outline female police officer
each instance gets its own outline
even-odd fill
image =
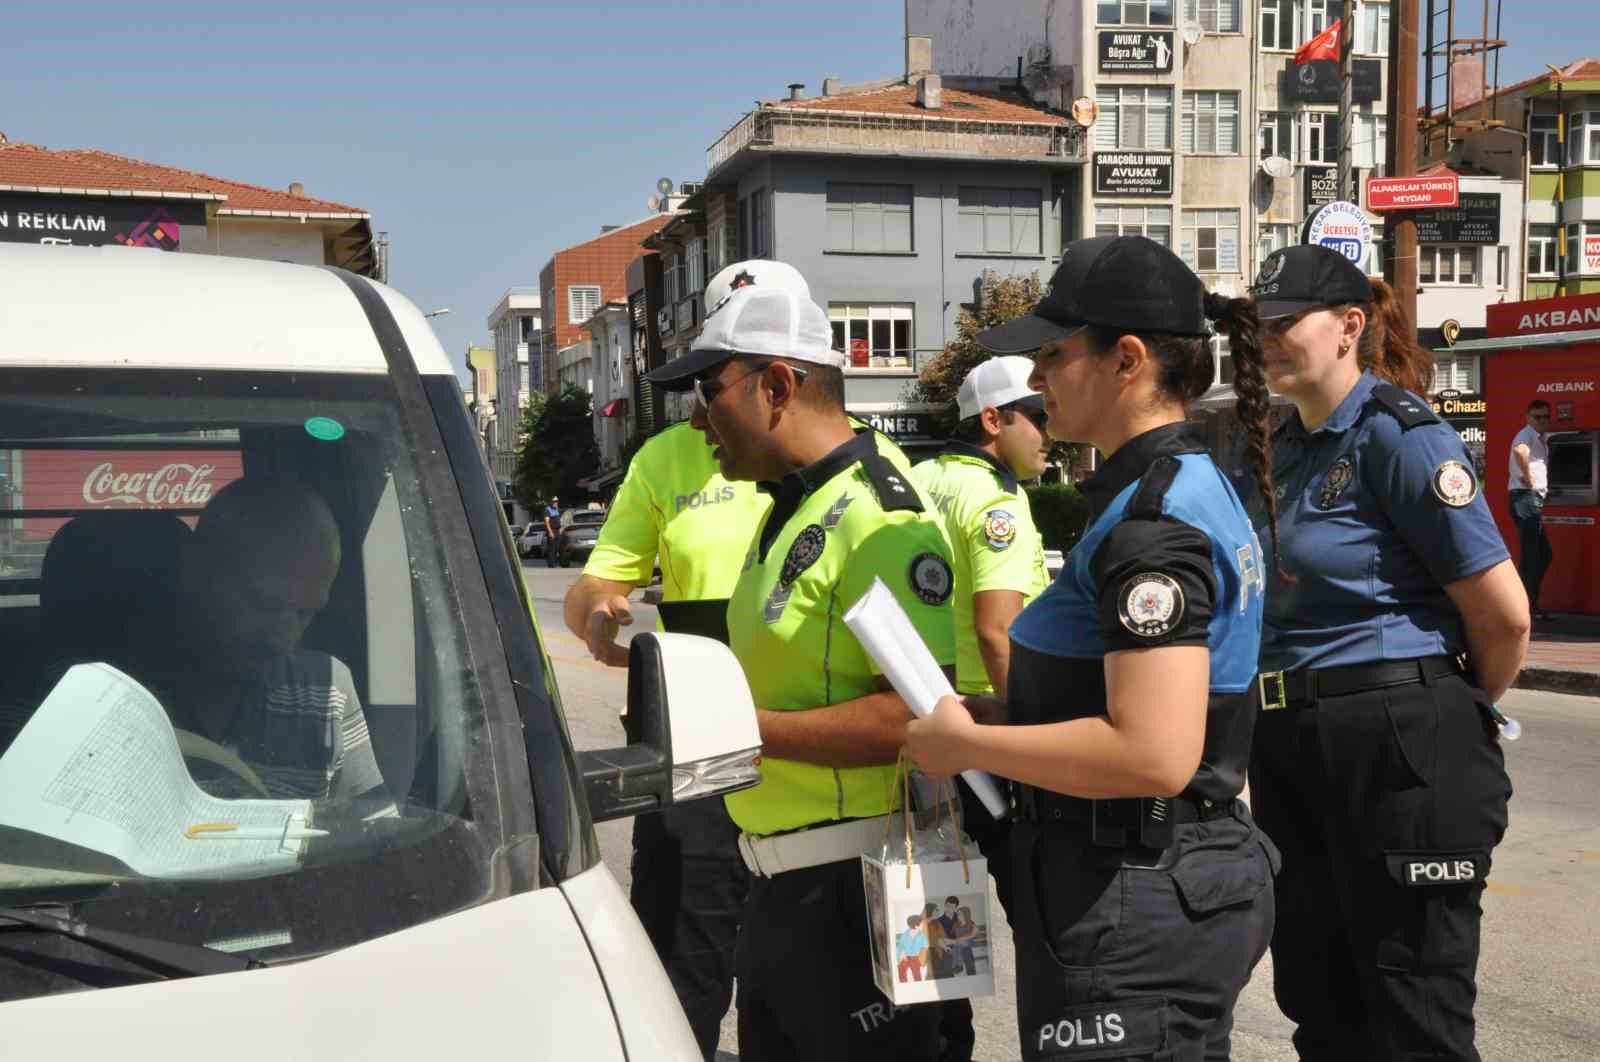
[[[1418,396],[1428,387],[1433,365],[1389,289],[1328,249],[1300,245],[1266,259],[1255,284],[1269,384],[1296,407],[1274,439],[1274,475],[1280,491],[1282,545],[1267,600],[1260,679],[1263,713],[1256,727],[1251,774],[1252,808],[1283,854],[1273,952],[1277,1000],[1298,1027],[1295,1043],[1304,1059],[1474,1059],[1472,1012],[1481,894],[1491,852],[1506,827],[1507,780],[1489,708],[1516,677],[1527,642],[1528,605],[1460,439]]]
[[[907,755],[930,774],[977,767],[1022,783],[1012,845],[1012,915],[1017,951],[1019,1027],[1025,1057],[1226,1058],[1235,999],[1267,945],[1272,923],[1271,848],[1239,801],[1255,713],[1255,675],[1265,578],[1260,547],[1236,493],[1185,428],[1185,405],[1211,386],[1213,371],[1206,318],[1228,322],[1249,454],[1267,491],[1267,395],[1248,302],[1206,295],[1198,278],[1170,251],[1142,237],[1105,237],[1069,244],[1046,297],[1032,314],[979,336],[991,350],[1038,350],[1032,384],[1044,392],[1051,437],[1093,443],[1108,459],[1084,486],[1092,517],[1060,577],[1013,622],[1006,726],[980,725],[954,697],[908,728]]]

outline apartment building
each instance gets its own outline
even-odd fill
[[[510,502],[522,414],[535,387],[541,386],[544,369],[544,304],[538,291],[531,287],[511,287],[503,294],[489,314],[486,322],[494,343],[494,386],[487,456],[503,502]],[[512,522],[525,522],[527,514],[517,511]]]
[[[473,415],[476,433],[487,463],[492,443],[498,393],[495,385],[496,375],[496,353],[493,347],[469,345],[464,358],[464,365],[468,373],[468,381],[464,388],[464,394],[469,410]]]
[[[560,352],[590,338],[586,324],[605,303],[627,301],[627,270],[630,263],[644,251],[643,240],[674,218],[675,212],[662,212],[628,225],[604,225],[598,237],[557,251],[541,269],[539,288],[545,313],[543,325],[543,389],[551,393],[558,387]]]

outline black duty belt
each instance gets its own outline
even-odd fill
[[[1345,666],[1260,673],[1257,680],[1262,711],[1303,708],[1323,699],[1416,684],[1429,684],[1441,678],[1464,673],[1462,664],[1456,656],[1441,655],[1407,660],[1376,662]]]
[[[1018,817],[1027,822],[1084,826],[1090,828],[1096,845],[1116,847],[1133,846],[1163,848],[1171,843],[1171,828],[1177,825],[1207,821],[1232,815],[1235,800],[1214,801],[1183,796],[1164,798],[1136,798],[1093,800],[1067,796],[1029,786],[1018,786]]]

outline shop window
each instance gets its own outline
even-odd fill
[[[836,251],[873,252],[912,252],[912,187],[908,185],[829,182],[827,186],[827,250]]]
[[[1239,210],[1185,210],[1183,214],[1183,230],[1179,253],[1181,258],[1196,272],[1235,272],[1239,270],[1238,251]]]
[[[959,187],[958,192],[958,252],[966,254],[1038,256],[1041,252],[1042,193],[1036,188]]]
[[[1239,98],[1238,92],[1198,91],[1183,93],[1183,115],[1181,151],[1191,154],[1210,154],[1233,155],[1238,153]]]
[[[1142,207],[1109,205],[1095,207],[1096,236],[1141,235],[1167,247],[1171,247],[1172,231],[1172,211],[1170,207]]]
[[[1097,22],[1102,25],[1173,26],[1174,0],[1097,0]]]
[[[1096,99],[1100,109],[1100,116],[1094,125],[1095,147],[1104,150],[1148,150],[1171,151],[1173,142],[1173,97],[1171,88],[1150,86],[1104,86],[1097,90]]]
[[[914,307],[910,304],[867,304],[829,303],[829,314],[835,348],[844,351],[847,357],[847,367],[851,369],[886,368],[911,368],[914,362]]]

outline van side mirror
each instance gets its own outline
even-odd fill
[[[725,794],[754,786],[761,779],[756,765],[761,751],[754,705],[744,673],[729,648],[714,639],[680,633],[640,632],[630,642],[627,712],[623,719],[628,745],[578,754],[592,820],[597,822],[661,810],[675,803]]]

